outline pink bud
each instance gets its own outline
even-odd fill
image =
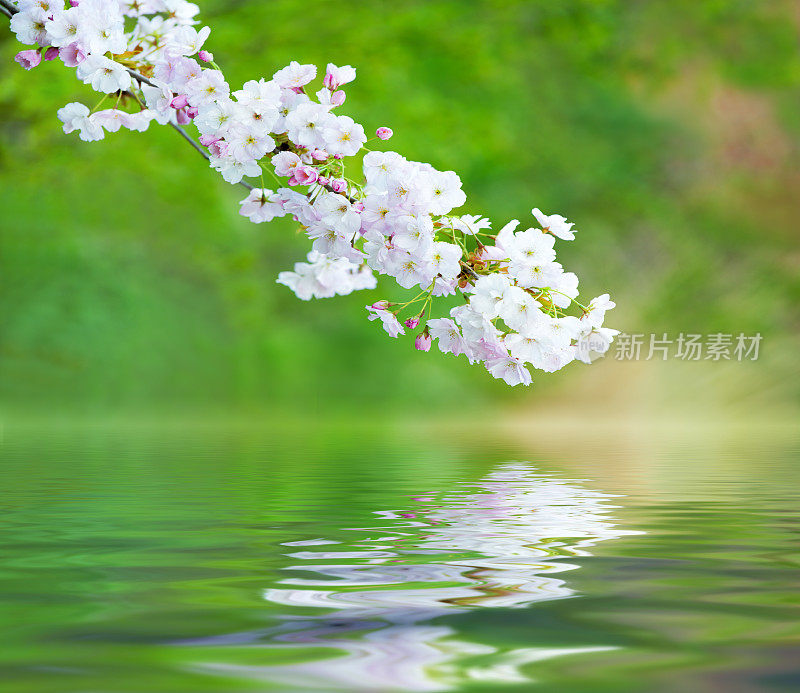
[[[295,169],[294,178],[297,182],[297,184],[304,185],[310,185],[317,181],[318,177],[318,172],[312,166],[302,166]]]
[[[29,70],[39,65],[41,61],[41,55],[37,49],[29,49],[18,53],[13,59],[20,64],[24,69]]]
[[[213,55],[211,52],[204,50],[200,50],[198,54],[199,60],[203,62],[213,62]]]
[[[51,45],[44,53],[44,61],[51,61],[58,57],[59,53],[59,49]]]
[[[185,125],[190,123],[191,119],[188,115],[185,109],[178,109],[176,112],[176,120],[179,125]]]
[[[377,310],[387,310],[389,306],[389,302],[385,300],[380,300],[370,305],[370,308]]]
[[[342,90],[336,90],[331,96],[331,102],[333,106],[341,106],[345,102],[346,98],[346,93]]]
[[[330,181],[330,185],[334,192],[339,193],[345,192],[347,188],[347,183],[342,179],[334,179]]]
[[[419,316],[415,316],[408,319],[404,322],[405,326],[411,329],[415,329],[419,324],[420,320]]]
[[[323,82],[323,86],[329,89],[335,89],[336,86],[334,82],[333,76],[330,72],[326,72]]]
[[[386,127],[379,127],[376,132],[377,137],[383,140],[387,140],[393,136],[393,132],[390,128]]]
[[[311,152],[312,158],[319,161],[323,161],[327,159],[329,155],[325,151],[320,149],[316,149]]]
[[[216,142],[218,142],[221,138],[208,135],[200,135],[199,140],[201,144],[207,147],[210,146]]]
[[[186,113],[187,115],[190,119],[194,119],[199,113],[199,109],[195,107],[190,107],[186,109]]]
[[[77,7],[79,4],[79,0],[70,0],[69,4],[73,7]]]
[[[352,205],[353,208],[359,212],[363,212],[365,208],[364,202],[358,201],[356,203]]]
[[[416,337],[415,342],[415,349],[427,352],[430,350],[432,344],[432,340],[430,336],[425,331]]]
[[[329,185],[329,178],[322,176],[320,176],[317,181],[320,185],[325,186]]]
[[[188,106],[188,99],[186,95],[180,94],[172,99],[170,103],[171,107],[177,110]]]

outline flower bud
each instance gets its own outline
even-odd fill
[[[14,60],[21,65],[24,69],[29,70],[39,65],[41,61],[41,55],[39,51],[35,49],[29,49],[17,53]]]
[[[200,50],[198,54],[199,60],[203,62],[213,62],[213,55],[211,52],[204,50]]]
[[[181,108],[176,111],[176,120],[179,125],[185,125],[190,123],[191,119],[188,115],[185,109]]]
[[[390,128],[386,127],[379,127],[376,132],[377,137],[383,140],[387,140],[393,136],[393,132]]]
[[[187,116],[191,119],[194,119],[199,113],[199,109],[195,107],[188,107],[187,109],[186,107],[186,112]]]
[[[336,90],[331,96],[331,104],[334,106],[341,106],[345,102],[346,98],[346,93],[342,90]]]
[[[373,303],[369,307],[375,310],[387,310],[390,304],[387,300],[380,300]]]
[[[430,336],[427,332],[423,332],[418,335],[415,340],[415,349],[427,352],[430,350],[432,344],[432,340]]]
[[[319,161],[323,161],[328,158],[328,154],[324,150],[318,149],[314,149],[311,153],[312,158]]]
[[[325,186],[329,185],[329,178],[322,176],[320,176],[317,180],[317,181],[320,185]]]
[[[222,138],[209,135],[200,135],[199,140],[202,145],[208,147],[217,142]]]
[[[45,52],[43,57],[45,61],[51,61],[57,58],[59,54],[59,49],[51,45]]]
[[[186,95],[180,94],[172,99],[170,103],[171,107],[177,110],[188,106],[188,99]]]
[[[333,179],[330,181],[330,185],[334,192],[339,193],[345,192],[347,188],[347,183],[342,179]]]
[[[420,321],[419,316],[415,316],[408,319],[404,322],[405,326],[411,329],[415,329],[419,325]]]

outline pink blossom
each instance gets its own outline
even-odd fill
[[[318,173],[312,166],[301,166],[296,169],[293,177],[298,185],[310,185],[317,181]]]
[[[221,140],[221,138],[208,135],[200,135],[199,140],[202,145],[208,147],[217,142]]]
[[[416,337],[415,342],[415,349],[427,352],[430,350],[432,344],[432,340],[430,336],[427,332],[423,332]]]
[[[415,329],[419,325],[420,321],[419,315],[408,319],[403,323],[410,329]]]
[[[198,54],[199,60],[203,62],[213,62],[213,55],[211,52],[204,50],[200,50]]]
[[[393,132],[390,128],[386,127],[379,127],[376,132],[377,137],[383,140],[387,140],[393,136]]]
[[[214,156],[218,157],[222,157],[226,155],[228,147],[227,143],[220,139],[216,139],[209,145],[209,150]]]
[[[316,76],[317,68],[313,65],[302,65],[295,61],[291,61],[290,65],[276,72],[273,76],[274,81],[280,86],[284,88],[288,88],[299,93],[302,92],[302,87],[312,81]]]
[[[185,125],[190,123],[191,119],[187,113],[186,109],[181,108],[176,111],[176,120],[179,125]]]
[[[188,104],[188,99],[185,94],[181,94],[173,98],[169,105],[175,109],[180,109],[185,108]]]
[[[330,185],[334,192],[340,193],[345,192],[347,188],[347,184],[345,180],[341,179],[333,179],[330,181]]]
[[[324,150],[318,149],[314,149],[311,153],[312,158],[319,161],[324,161],[328,158],[328,154]]]
[[[51,45],[44,53],[44,61],[51,61],[58,57],[59,53],[59,49]]]
[[[326,75],[323,82],[324,86],[332,90],[336,89],[340,86],[353,81],[356,76],[356,69],[349,65],[339,67],[331,63],[327,65]]]
[[[29,70],[39,65],[41,61],[41,55],[39,51],[35,49],[29,49],[18,53],[13,59],[20,64],[24,69]]]
[[[405,334],[403,327],[397,319],[395,314],[383,308],[374,308],[375,304],[366,307],[370,313],[368,317],[369,321],[380,319],[383,328],[391,337],[396,338],[400,335]]]
[[[278,176],[292,176],[296,168],[301,164],[301,160],[295,153],[286,151],[276,154],[272,159],[272,163],[275,167],[275,171]]]
[[[334,106],[341,106],[345,102],[346,98],[346,94],[343,90],[338,90],[333,92],[331,96],[331,104]]]
[[[72,43],[59,49],[59,56],[63,62],[67,67],[75,67],[84,61],[87,56],[77,43]]]

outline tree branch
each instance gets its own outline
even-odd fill
[[[178,124],[170,122],[171,127],[177,132],[206,160],[210,160],[208,153]],[[18,9],[7,0],[0,0],[0,7],[5,15],[10,18],[19,11]],[[132,69],[127,68],[128,73],[139,82],[150,86],[157,87],[151,80]],[[237,183],[249,191],[253,190],[254,186],[244,181]]]
[[[210,161],[210,157],[200,144],[195,141],[181,126],[171,121],[168,124],[185,139],[206,161]],[[151,80],[138,72],[126,67],[128,73],[136,80],[149,86],[159,88]],[[238,184],[244,187],[251,192],[255,187],[244,181],[240,181]],[[6,0],[0,0],[1,3]]]
[[[461,266],[464,271],[468,274],[475,279],[478,279],[480,275],[477,274],[470,266],[463,262],[461,262]]]
[[[16,7],[7,0],[0,0],[0,5],[5,9],[6,13],[9,17],[15,14],[19,11]]]

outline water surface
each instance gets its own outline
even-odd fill
[[[797,605],[800,498],[796,433],[732,427],[718,430],[663,428],[520,436],[379,427],[369,429],[248,426],[127,428],[96,425],[7,427],[3,442],[0,595],[7,628],[0,654],[4,690],[24,692],[502,690],[565,691],[787,691],[800,689],[800,630]]]

